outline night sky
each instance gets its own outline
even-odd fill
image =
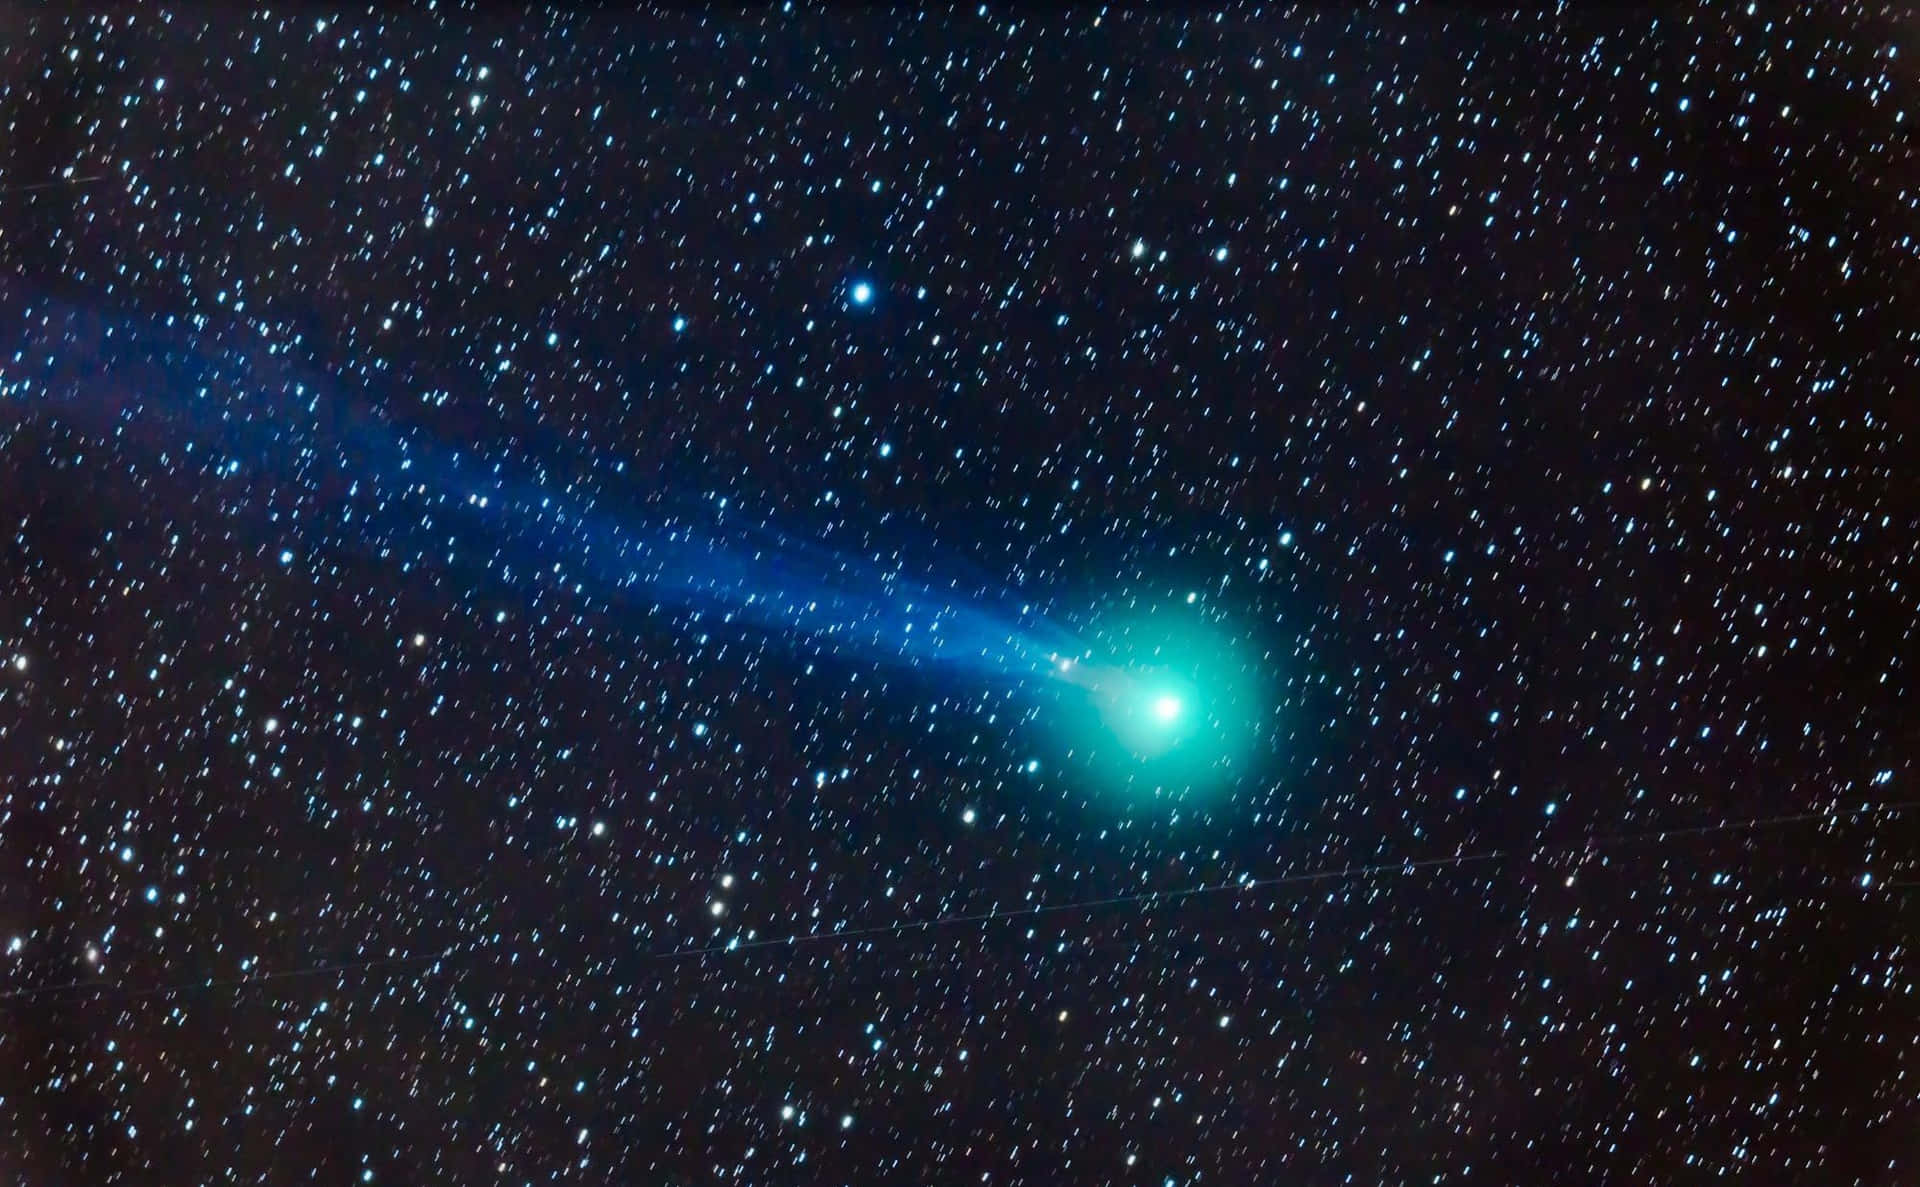
[[[1920,985],[1913,650],[1920,597],[1914,394],[1920,238],[1916,24],[1856,7],[1607,7],[1512,19],[1392,5],[1160,17],[1138,12],[584,16],[116,6],[109,18],[7,3],[0,21],[0,1165],[7,1184],[993,1184],[1920,1183]]]

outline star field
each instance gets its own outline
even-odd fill
[[[1913,640],[1920,611],[1920,491],[1912,476],[1920,187],[1913,18],[1856,4],[1810,16],[1740,4],[1502,16],[1394,4],[1217,13],[567,15],[444,6],[372,17],[307,8],[0,9],[0,1175],[21,1183],[788,1183],[1409,1184],[1609,1182],[1896,1185],[1920,1181]],[[1107,702],[1087,671],[1145,672]]]

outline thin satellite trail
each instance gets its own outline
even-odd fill
[[[58,179],[30,183],[10,184],[0,184],[0,194],[26,192],[82,185],[108,179],[109,174],[98,174]]]
[[[1168,903],[1230,892],[1346,881],[1359,878],[1500,863],[1517,858],[1544,859],[1577,857],[1607,848],[1723,833],[1747,832],[1799,823],[1891,815],[1920,806],[1920,799],[1860,806],[1856,808],[1800,812],[1714,823],[1594,836],[1576,844],[1525,849],[1498,848],[1438,857],[1359,864],[1262,878],[1206,883],[1180,889],[1145,891],[1051,904],[968,913],[861,928],[643,952],[637,958],[648,961],[676,961],[803,945],[835,944],[906,932],[918,932],[1134,904]],[[445,962],[520,938],[515,936],[457,945],[436,952],[317,964],[249,976],[207,979],[143,988],[104,985],[83,981],[0,992],[0,1003],[29,1003],[62,995],[88,1000],[137,1000],[219,989],[233,989],[335,974]],[[1908,884],[1887,883],[1889,889]]]

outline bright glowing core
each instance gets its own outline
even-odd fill
[[[1062,704],[1077,728],[1069,731],[1053,769],[1057,773],[1080,764],[1130,794],[1180,797],[1225,788],[1249,774],[1268,701],[1265,677],[1221,633],[1230,626],[1192,621],[1190,613],[1176,607],[1145,613],[1115,607],[1087,628],[1088,644],[1082,654],[1053,652],[1050,678],[1061,686]]]

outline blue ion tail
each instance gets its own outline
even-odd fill
[[[14,341],[0,343],[0,432],[28,417],[53,421],[135,466],[158,465],[197,477],[234,501],[220,503],[229,521],[252,522],[265,552],[289,564],[313,551],[337,548],[377,556],[409,572],[434,571],[471,585],[543,583],[609,606],[660,602],[877,662],[962,669],[984,678],[1031,680],[1054,673],[1053,656],[1085,649],[1071,635],[1029,612],[1013,613],[994,600],[965,598],[905,575],[879,557],[837,552],[759,523],[737,528],[702,510],[679,516],[646,514],[593,494],[578,480],[545,480],[527,460],[465,448],[385,422],[326,378],[297,373],[269,344],[214,351],[203,324],[185,319],[112,320],[0,290],[0,309],[17,329]],[[287,507],[298,507],[303,538],[292,542],[274,525]]]

